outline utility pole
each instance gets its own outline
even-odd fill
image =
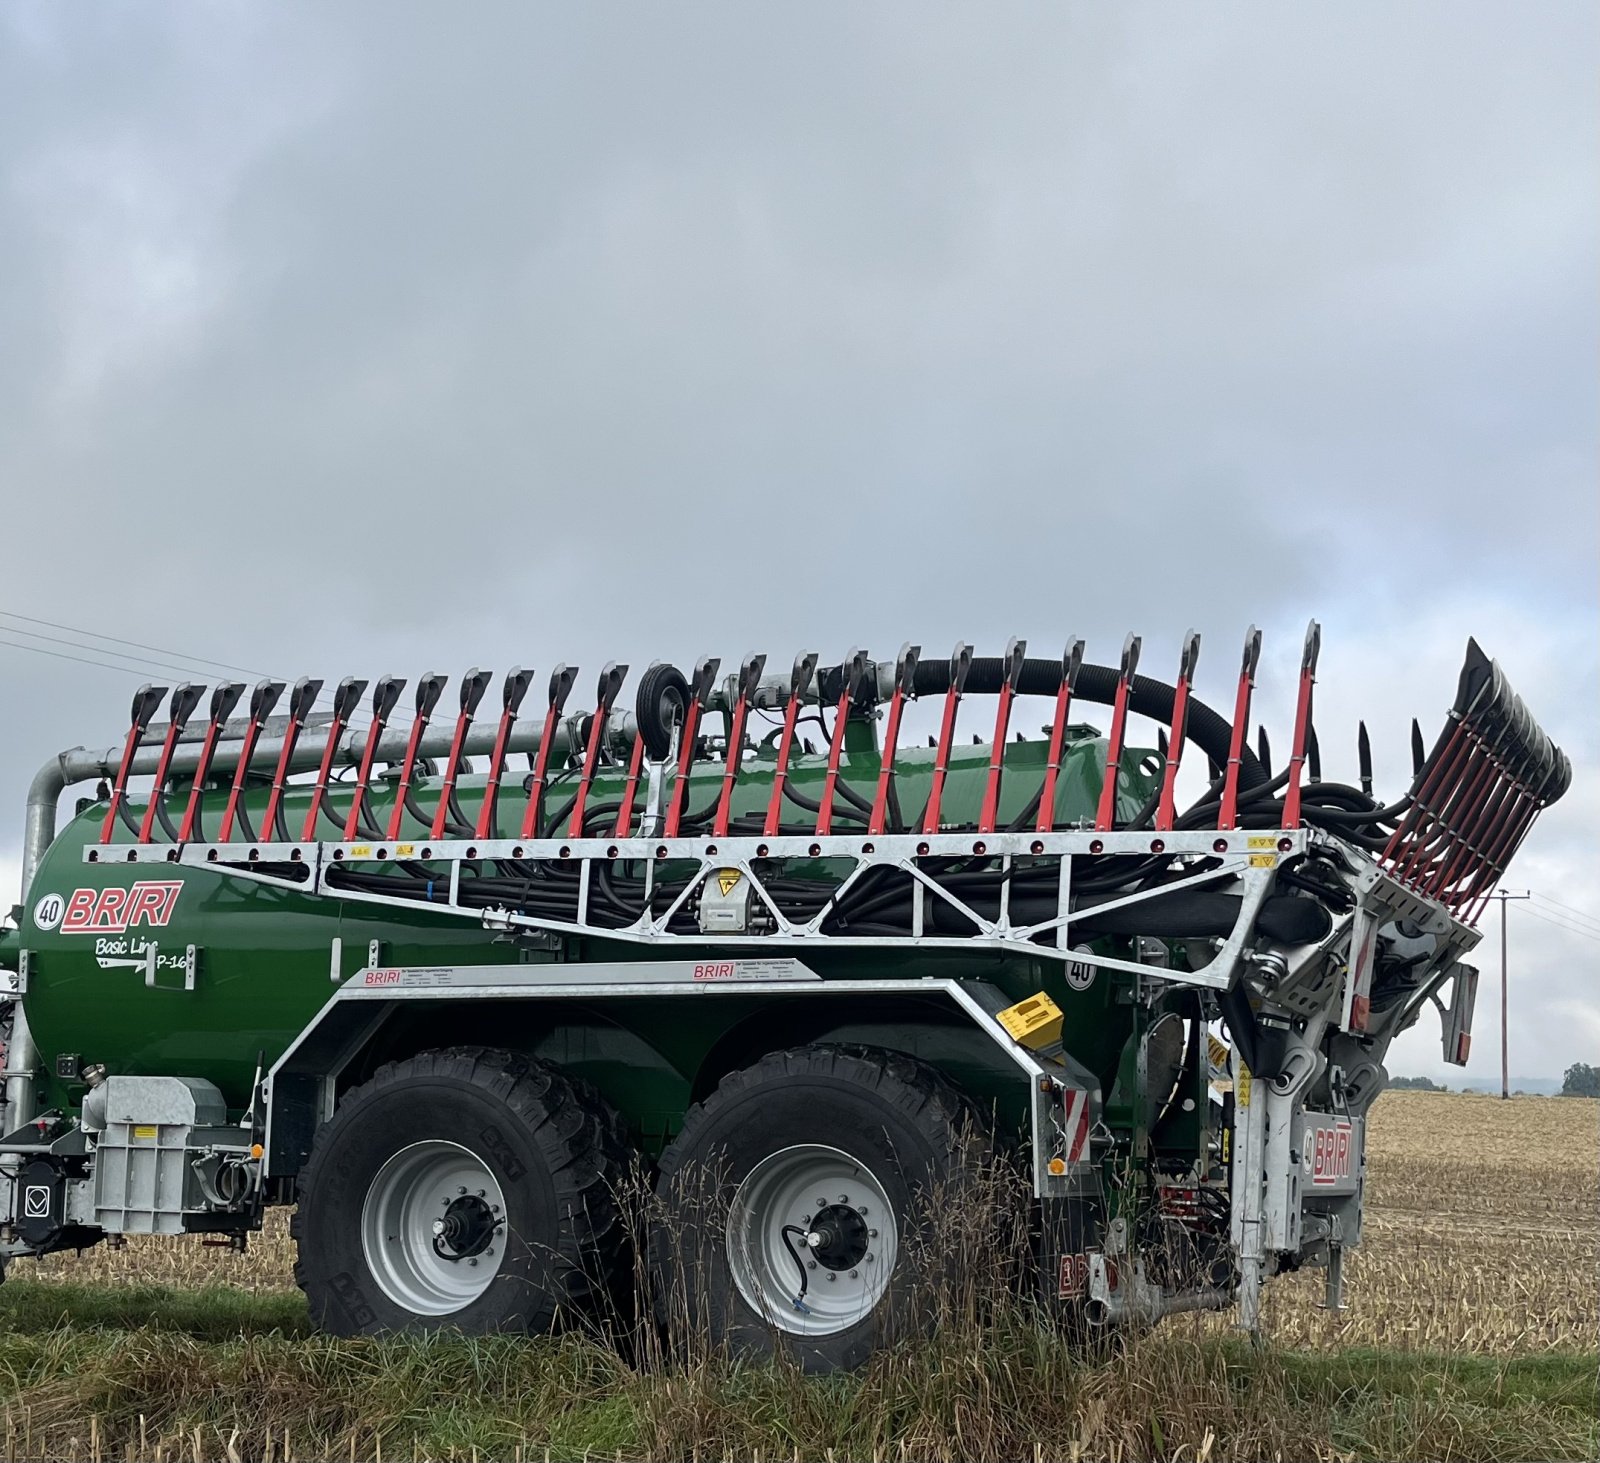
[[[1507,901],[1531,898],[1530,892],[1512,893],[1502,889],[1492,896],[1501,902],[1501,1034],[1502,1100],[1509,1099],[1508,1026],[1507,931]]]

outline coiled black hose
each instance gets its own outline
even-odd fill
[[[1225,767],[1231,750],[1232,723],[1204,703],[1190,698],[1184,734],[1216,764]],[[1137,674],[1131,681],[1128,705],[1130,712],[1170,724],[1176,691],[1171,684]],[[1114,703],[1120,674],[1113,667],[1085,664],[1081,666],[1074,687],[1074,699],[1109,705]],[[1031,658],[1024,660],[1016,687],[1018,694],[1032,696],[1054,696],[1061,685],[1062,667],[1059,661]],[[973,658],[964,683],[965,692],[978,695],[998,693],[1005,680],[1006,663],[999,657]],[[917,697],[942,694],[950,687],[950,663],[922,660],[916,668],[912,689]],[[1267,781],[1269,776],[1254,753],[1248,747],[1242,748],[1239,787],[1245,791]],[[818,683],[826,700],[830,683],[837,687],[844,668],[834,667],[818,672]]]

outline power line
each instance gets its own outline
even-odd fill
[[[1537,909],[1530,907],[1527,913],[1532,916],[1563,930],[1600,944],[1600,933],[1589,930],[1575,924],[1569,924]]]
[[[218,669],[230,670],[261,678],[267,676],[265,672],[228,663],[219,662],[148,644],[110,636],[76,627],[10,611],[0,610],[0,617],[36,624],[111,643],[131,646],[136,649],[147,650],[178,660],[188,661]],[[86,649],[97,648],[90,646],[79,646]],[[140,657],[123,657],[133,659]],[[55,637],[40,637],[47,639]]]
[[[1,644],[64,660],[107,668],[124,675],[137,674],[131,666],[114,664],[110,662],[70,655],[41,646],[30,645],[0,637]],[[84,649],[94,648],[87,646],[77,646]]]
[[[112,650],[104,652],[116,656],[121,660],[134,662],[152,667],[163,672],[180,673],[187,678],[198,674],[195,670],[177,666],[172,663]],[[82,650],[97,650],[101,648],[81,641],[4,626],[0,628],[37,640],[41,640]],[[7,641],[15,646],[19,642]],[[103,665],[107,662],[96,662]]]
[[[1530,891],[1534,898],[1554,906],[1564,911],[1570,916],[1575,917],[1585,922],[1593,924],[1600,930],[1600,918],[1543,894],[1539,891]]]
[[[187,679],[193,679],[206,673],[195,666],[209,666],[263,679],[284,679],[254,669],[192,656],[139,642],[108,636],[59,623],[0,610],[0,617],[25,621],[116,644],[130,645],[194,662],[194,667],[130,654],[103,646],[4,625],[0,628],[13,634],[115,657],[120,661],[132,662]],[[12,639],[0,634],[0,644],[77,663],[93,665],[127,675],[148,675],[133,665],[115,663],[102,659],[77,656]],[[326,686],[318,695],[315,705],[332,702],[333,690]]]

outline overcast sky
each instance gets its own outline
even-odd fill
[[[1138,6],[62,5],[13,1],[0,10],[0,611],[1,878],[14,889],[27,778],[59,747],[117,741],[141,667],[118,671],[45,656],[117,657],[27,637],[20,614],[283,676],[647,660],[893,648],[908,637],[939,654],[959,635],[992,654],[1014,633],[1048,655],[1075,630],[1104,661],[1137,629],[1151,674],[1170,675],[1187,625],[1204,632],[1200,693],[1226,706],[1246,624],[1267,630],[1261,706],[1282,747],[1304,621],[1325,626],[1318,720],[1329,776],[1354,775],[1354,719],[1367,717],[1391,795],[1406,782],[1408,719],[1441,722],[1468,634],[1476,634],[1575,762],[1574,791],[1538,825],[1511,876],[1544,898],[1513,906],[1512,1070],[1534,1076],[1600,1057],[1597,666],[1597,14],[1594,5]],[[1497,1073],[1500,1022],[1492,983],[1481,1000],[1472,1076]],[[1431,1016],[1391,1057],[1397,1071],[1444,1072]]]

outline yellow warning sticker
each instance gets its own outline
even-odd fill
[[[156,1140],[159,1135],[158,1125],[135,1125],[132,1130],[133,1137],[138,1140]]]
[[[724,897],[728,896],[738,885],[742,876],[739,871],[730,869],[718,870],[715,876],[719,889]]]
[[[1254,868],[1274,868],[1278,862],[1278,857],[1276,853],[1256,853],[1249,856],[1250,866]]]
[[[395,852],[396,857],[403,858],[414,856],[415,851],[415,845],[410,843],[402,843],[396,845]]]
[[[354,859],[367,858],[371,856],[372,850],[371,845],[367,844],[358,844],[352,846],[349,852],[349,856]]]
[[[1276,835],[1263,836],[1253,835],[1247,839],[1248,848],[1252,850],[1263,849],[1276,849]]]
[[[1251,1074],[1248,1068],[1241,1062],[1235,1084],[1235,1096],[1237,1105],[1249,1106],[1251,1097]]]
[[[1226,1045],[1214,1035],[1207,1033],[1208,1053],[1211,1065],[1220,1068],[1226,1069],[1229,1059],[1229,1051]]]

